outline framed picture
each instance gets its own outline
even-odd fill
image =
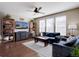
[[[28,29],[29,25],[29,23],[27,22],[16,21],[16,29]]]

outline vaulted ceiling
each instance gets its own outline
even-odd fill
[[[59,12],[71,9],[79,7],[79,2],[0,2],[0,13],[9,14],[13,16],[14,17],[23,17],[28,19],[31,18],[35,18],[47,15]],[[28,11],[31,10],[33,11],[35,7],[42,7],[42,10],[41,8],[40,12],[44,12],[44,14],[38,14],[40,13],[36,14],[33,12]]]

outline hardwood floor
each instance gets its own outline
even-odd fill
[[[24,41],[13,42],[2,44],[0,44],[0,56],[3,57],[38,57],[37,53],[36,52],[32,50],[27,47],[26,47],[23,45],[22,44],[23,42],[27,42],[31,40],[22,40]]]

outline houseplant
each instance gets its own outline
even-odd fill
[[[71,56],[74,57],[79,57],[79,45],[78,45],[76,46],[75,46],[71,53]]]

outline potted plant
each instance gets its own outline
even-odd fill
[[[74,57],[79,57],[79,46],[75,46],[73,50],[72,51],[71,56]]]

